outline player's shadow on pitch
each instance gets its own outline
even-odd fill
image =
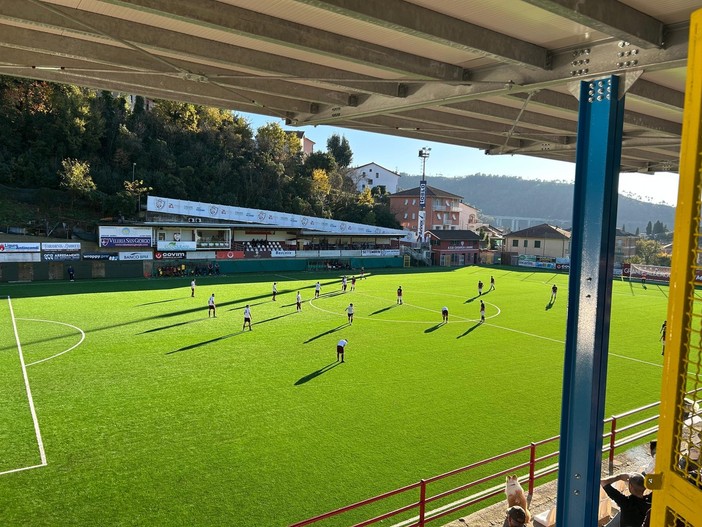
[[[197,320],[191,320],[173,324],[146,330],[140,333],[140,334],[144,334],[170,329],[181,326],[201,321],[199,319]]]
[[[466,336],[472,332],[476,329],[481,325],[481,322],[477,322],[476,324],[469,328],[462,334],[457,337],[457,339],[459,339],[465,336]]]
[[[466,304],[471,303],[482,296],[483,295],[477,295],[473,297],[468,299],[464,302]]]
[[[553,307],[555,303],[555,299],[551,299],[547,305],[546,304],[545,310],[549,310]]]
[[[328,335],[338,331],[350,325],[347,323],[345,323],[325,332],[310,338],[303,342],[306,344],[318,339],[326,335]]]
[[[177,349],[166,353],[166,355],[174,354],[179,352],[186,351],[217,342],[239,335],[243,333],[243,331],[240,331],[233,333],[205,341],[194,344]]]
[[[379,314],[394,308],[399,304],[394,304],[389,306],[378,310],[371,313],[370,314],[369,316],[371,316]]]
[[[228,310],[229,311],[233,311],[242,310],[244,309],[246,304],[244,304],[238,307],[234,307]],[[265,302],[260,302],[252,304],[247,304],[250,306],[248,307],[253,307],[269,303],[267,301]]]
[[[441,322],[425,330],[424,333],[430,333],[435,331],[446,324],[446,322]]]
[[[293,312],[289,312],[291,313],[288,313],[273,317],[259,321],[253,324],[258,326],[258,325],[272,321],[289,316],[293,314]]]
[[[139,307],[151,305],[163,303],[174,302],[172,301],[182,300],[182,297],[178,298],[171,299],[165,300],[163,300],[139,304],[135,307]]]
[[[302,377],[293,384],[296,386],[301,385],[308,382],[313,379],[329,371],[341,363],[337,361],[333,361],[335,362],[329,364],[318,370]]]

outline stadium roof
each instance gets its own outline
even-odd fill
[[[544,223],[521,230],[512,232],[504,236],[512,238],[516,237],[527,238],[542,238],[565,239],[571,239],[571,233],[561,228]]]
[[[426,195],[430,197],[447,198],[457,198],[462,200],[464,198],[462,196],[455,194],[427,185],[426,188]],[[405,190],[403,190],[390,195],[391,197],[414,196],[420,196],[420,186]]]
[[[482,239],[478,234],[470,230],[450,230],[435,229],[427,231],[429,235],[433,236],[439,240],[454,240],[458,241],[462,240],[471,241],[478,241]]]
[[[0,73],[201,104],[283,118],[291,125],[332,125],[348,128],[480,148],[488,154],[523,154],[558,160],[574,161],[578,101],[573,94],[578,80],[623,75],[628,88],[623,141],[622,170],[639,171],[677,170],[685,82],[689,15],[700,6],[699,0],[428,0],[282,0],[270,1],[248,0],[0,0]]]

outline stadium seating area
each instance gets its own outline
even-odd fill
[[[259,252],[266,252],[287,250],[287,247],[283,247],[281,243],[276,241],[254,241],[248,242],[249,241],[243,243],[245,251],[258,253]]]

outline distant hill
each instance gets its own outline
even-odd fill
[[[560,226],[570,227],[572,219],[574,185],[569,183],[534,180],[527,180],[511,176],[497,176],[479,174],[463,177],[427,177],[428,185],[462,196],[465,203],[475,206],[488,218],[538,218]],[[638,227],[643,233],[648,222],[660,221],[673,231],[675,208],[671,206],[640,201],[619,194],[617,227],[625,226],[626,230],[633,233]],[[422,176],[411,176],[403,174],[400,180],[401,189],[413,188],[419,185]]]

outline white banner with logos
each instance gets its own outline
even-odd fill
[[[5,262],[37,262],[41,261],[41,254],[37,252],[35,253],[0,253],[0,263]]]
[[[400,256],[400,249],[368,249],[361,251],[361,256],[368,257],[379,257],[396,256]]]
[[[99,226],[99,243],[101,247],[152,247],[152,229],[144,227],[110,226]]]
[[[205,218],[212,221],[224,220],[231,221],[238,221],[327,232],[340,233],[349,235],[358,234],[371,234],[395,236],[404,236],[403,231],[399,230],[315,217],[264,210],[203,203],[153,196],[147,196],[147,212],[160,212],[186,216]]]
[[[296,251],[286,250],[275,250],[271,251],[271,256],[274,257],[295,257],[296,253]]]
[[[147,260],[152,260],[153,258],[152,252],[148,251],[134,251],[132,252],[119,252],[119,260],[122,261]]]
[[[41,243],[41,249],[44,251],[80,251],[81,247],[80,242],[70,242],[60,243],[52,242],[50,243]]]
[[[74,252],[48,252],[43,254],[44,261],[75,261],[80,260],[80,253]]]
[[[40,252],[40,243],[24,243],[4,242],[0,242],[0,253],[17,252]]]
[[[197,248],[197,243],[193,241],[157,241],[157,250],[161,252],[188,251],[195,251]]]

